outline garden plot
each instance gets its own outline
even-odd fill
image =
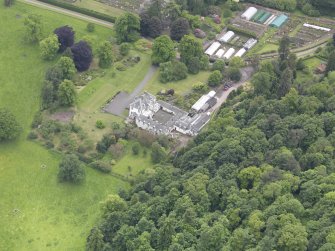
[[[258,38],[262,36],[267,29],[267,26],[265,25],[249,21],[243,19],[239,16],[238,16],[234,19],[233,19],[231,23],[233,27],[235,27],[240,30],[245,31],[248,33],[253,32],[256,36]]]
[[[219,59],[229,60],[233,57],[241,57],[258,42],[256,39],[248,37],[248,36],[242,33],[235,32],[224,29],[221,33],[217,35],[215,40],[211,41],[204,46],[204,52],[209,56],[212,61]]]
[[[260,6],[256,5],[246,5],[247,9],[250,7],[253,7],[257,9],[257,12],[251,17],[246,19],[241,15],[245,13],[243,11],[237,14],[235,18],[231,21],[231,25],[237,29],[244,31],[248,34],[250,33],[254,33],[257,38],[260,38],[266,31],[270,23],[277,17],[282,13],[278,11]]]

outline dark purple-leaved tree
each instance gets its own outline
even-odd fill
[[[54,33],[58,36],[59,44],[60,42],[59,52],[63,52],[65,51],[67,47],[71,47],[74,43],[74,39],[75,33],[72,27],[67,26],[63,26],[54,30]]]
[[[89,69],[91,63],[93,58],[92,50],[88,43],[84,41],[79,41],[78,43],[74,44],[71,48],[71,50],[73,55],[73,59],[76,69],[81,72],[86,70]]]

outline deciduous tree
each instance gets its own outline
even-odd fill
[[[63,26],[54,30],[54,32],[57,36],[60,44],[59,51],[59,52],[63,52],[67,49],[65,48],[71,47],[74,43],[75,33],[72,27],[68,26]]]
[[[58,98],[60,105],[65,106],[73,106],[76,100],[76,94],[75,87],[72,81],[65,79],[60,85],[58,91]]]
[[[53,59],[56,55],[59,49],[59,45],[58,38],[54,33],[53,35],[51,35],[41,41],[40,42],[40,46],[41,54],[44,59],[49,60]]]
[[[180,17],[182,18],[179,18],[172,23],[170,32],[170,36],[173,40],[180,41],[184,35],[190,34],[189,33],[189,29],[190,29],[188,20],[184,18]]]
[[[203,52],[201,44],[193,37],[188,35],[185,35],[180,42],[179,49],[180,53],[181,61],[187,65],[191,59],[191,58],[196,57],[200,58],[203,56]]]
[[[85,171],[83,167],[77,156],[76,156],[72,154],[71,155],[67,155],[63,157],[62,161],[60,162],[59,167],[58,178],[60,182],[65,182],[78,183],[82,182],[85,178]]]
[[[24,23],[26,31],[26,36],[28,41],[34,43],[39,41],[42,35],[42,26],[41,17],[38,15],[32,14],[30,15],[29,15],[25,18]]]
[[[73,54],[73,59],[76,69],[80,72],[88,70],[93,59],[93,56],[91,47],[84,41],[79,41],[78,43],[74,44],[71,48],[71,50]]]
[[[153,43],[152,52],[152,60],[153,64],[158,64],[173,60],[174,59],[176,54],[174,48],[174,43],[168,36],[164,35],[155,39]]]
[[[22,129],[15,117],[9,110],[4,108],[0,108],[0,142],[1,142],[14,139],[18,137],[21,133]]]
[[[107,68],[111,66],[113,62],[113,50],[111,42],[105,41],[103,42],[102,42],[98,50],[99,64],[100,67],[103,68]]]
[[[212,72],[208,79],[208,85],[214,87],[214,86],[218,86],[221,83],[222,79],[222,75],[220,71],[216,70]]]
[[[132,42],[136,41],[139,37],[140,25],[140,19],[136,16],[130,13],[126,13],[117,18],[117,19],[114,26],[116,33],[117,39],[119,43],[126,42]]]
[[[65,79],[72,80],[76,72],[76,69],[74,63],[72,59],[68,57],[61,57],[57,63],[57,64],[55,69],[59,69],[61,71],[62,79],[63,80]]]

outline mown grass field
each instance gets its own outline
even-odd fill
[[[135,143],[131,141],[129,141],[126,147],[125,155],[119,160],[117,162],[112,168],[112,171],[116,173],[120,174],[126,177],[130,177],[134,176],[140,172],[141,171],[148,167],[152,167],[151,157],[150,156],[151,152],[150,149],[142,147],[141,148],[138,154],[139,155],[134,155],[132,151],[132,147]]]
[[[86,22],[40,9],[18,2],[11,9],[5,9],[1,4],[0,11],[1,25],[0,48],[0,106],[9,108],[17,117],[24,129],[24,132],[20,139],[15,142],[0,145],[0,250],[25,250],[84,250],[86,236],[98,217],[99,211],[99,201],[103,200],[108,194],[116,192],[118,188],[128,186],[125,183],[108,175],[101,174],[86,167],[87,179],[85,183],[79,186],[58,183],[56,177],[58,169],[59,156],[51,153],[35,143],[26,140],[27,135],[32,119],[40,104],[40,92],[45,70],[52,63],[46,63],[40,59],[38,46],[25,44],[23,24],[24,16],[30,13],[41,14],[43,22],[45,35],[52,32],[54,28],[68,24],[75,28],[77,39],[85,35]],[[100,39],[107,39],[112,32],[108,29],[96,26],[95,34],[99,34]],[[41,167],[46,164],[46,168]]]
[[[159,71],[157,71],[153,77],[149,82],[145,89],[146,90],[151,93],[154,94],[158,92],[163,90],[174,89],[176,94],[183,95],[183,94],[187,94],[191,90],[193,85],[201,82],[202,83],[207,83],[208,78],[211,73],[212,72],[206,71],[202,71],[195,75],[189,74],[187,78],[183,80],[165,83],[161,83],[159,80]]]

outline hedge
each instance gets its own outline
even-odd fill
[[[228,25],[227,28],[227,30],[231,30],[236,32],[239,33],[255,38],[257,38],[257,37],[256,33],[255,33],[251,31],[245,30],[232,25]]]
[[[105,173],[110,173],[112,169],[110,165],[108,163],[101,161],[95,161],[91,163],[90,166],[95,169]]]
[[[111,16],[99,12],[84,8],[79,7],[68,3],[62,2],[60,2],[56,0],[38,0],[38,1],[50,4],[56,6],[73,11],[90,16],[95,18],[113,23],[115,23],[116,19],[116,17]]]

